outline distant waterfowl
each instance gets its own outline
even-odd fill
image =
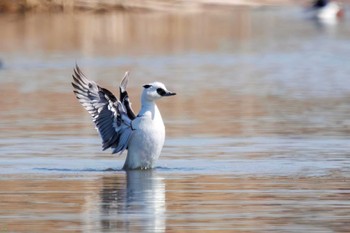
[[[111,92],[106,89],[101,87],[94,82],[87,79],[78,66],[75,66],[72,85],[77,98],[82,105],[90,114],[102,139],[102,144],[103,150],[111,148],[113,153],[122,153],[124,150],[128,150],[127,157],[123,168],[127,170],[134,169],[146,169],[153,168],[162,150],[165,138],[165,127],[161,115],[155,101],[164,97],[176,95],[174,92],[168,91],[164,84],[157,82],[150,83],[143,86],[143,91],[141,97],[141,107],[140,111],[136,116],[132,109],[126,89],[128,82],[128,73],[126,73],[120,85],[120,99],[117,99]]]
[[[338,3],[334,1],[324,0],[316,0],[313,4],[311,9],[313,12],[315,18],[323,20],[330,20],[338,18],[343,16],[344,12],[343,8]]]

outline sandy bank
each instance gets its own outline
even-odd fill
[[[0,12],[7,12],[61,12],[86,11],[100,12],[119,11],[181,11],[185,12],[192,11],[199,11],[214,8],[238,6],[253,6],[257,7],[262,6],[278,6],[291,4],[297,1],[285,0],[126,0],[50,0],[0,0]]]

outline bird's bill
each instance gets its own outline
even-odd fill
[[[172,96],[176,95],[176,93],[169,91],[165,93],[164,96]]]

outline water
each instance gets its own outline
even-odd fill
[[[337,24],[323,24],[306,19],[297,7],[276,9],[229,9],[223,12],[180,14],[137,13],[56,15],[31,14],[23,16],[0,16],[1,39],[0,48],[0,232],[348,232],[350,211],[349,191],[350,157],[350,120],[350,88],[349,77],[350,35],[349,18]],[[70,85],[72,70],[77,61],[87,76],[116,93],[116,88],[126,69],[131,72],[129,91],[135,109],[139,109],[140,85],[156,80],[165,82],[168,88],[178,93],[176,97],[162,100],[159,104],[167,129],[166,143],[155,170],[122,172],[125,155],[118,156],[101,151],[100,140],[87,113],[74,98]]]

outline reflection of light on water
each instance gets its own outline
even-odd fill
[[[165,232],[165,185],[162,177],[160,177],[153,171],[128,171],[125,176],[120,174],[116,175],[103,177],[101,190],[98,195],[94,193],[85,197],[84,210],[82,217],[84,232],[91,232],[102,231],[110,229],[116,229],[119,231],[125,231],[138,232],[142,231],[157,232]]]
[[[84,196],[84,200],[83,211],[81,216],[83,224],[82,225],[82,231],[85,232],[94,232],[95,229],[99,229],[101,228],[99,222],[95,220],[98,216],[97,206],[98,202],[98,193],[93,192],[89,195]]]

